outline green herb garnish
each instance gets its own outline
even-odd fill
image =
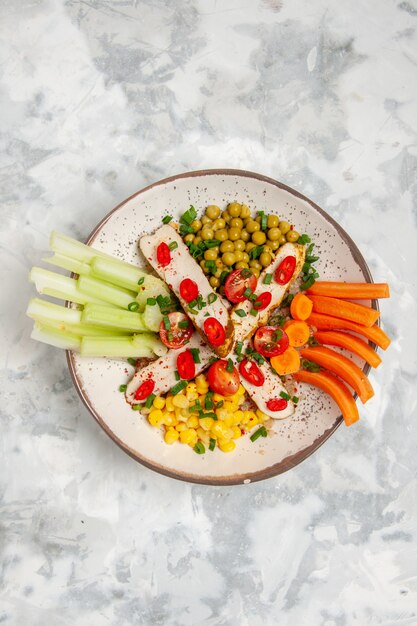
[[[209,450],[212,451],[215,449],[216,444],[216,440],[214,438],[210,438],[209,443]]]
[[[186,224],[184,225],[190,226],[192,222],[196,219],[197,215],[197,213],[196,209],[192,206],[190,206],[190,208],[181,216],[180,220],[181,224]]]
[[[245,317],[246,317],[246,312],[242,309],[238,309],[235,311],[236,315],[237,315],[242,318]]]
[[[198,348],[190,348],[189,351],[191,352],[194,362],[194,363],[198,364],[201,363],[200,356],[200,352]]]
[[[139,304],[136,302],[133,302],[129,303],[128,307],[127,307],[129,311],[134,312],[138,311],[139,307]]]
[[[137,359],[132,357],[129,357],[127,360],[129,364],[135,367],[136,367],[137,361]]]
[[[266,273],[264,277],[263,283],[267,285],[270,285],[272,281],[272,274],[270,273]]]
[[[163,217],[162,222],[162,223],[166,225],[167,224],[173,219],[172,216],[168,215],[167,215]]]
[[[218,296],[214,293],[210,293],[208,296],[207,301],[209,305],[213,304],[218,298]]]
[[[127,390],[127,385],[125,384],[123,384],[119,386],[119,391],[123,393]]]
[[[169,245],[170,246],[168,246],[171,251],[172,251],[178,248],[178,243],[176,241],[172,241]]]
[[[308,371],[313,372],[319,372],[321,369],[321,367],[317,364],[313,362],[306,359],[303,359],[302,362],[302,367]]]
[[[255,441],[260,437],[267,437],[267,431],[265,427],[266,426],[261,426],[256,432],[251,435],[250,439],[253,443]]]
[[[141,277],[138,281],[137,283],[139,286],[143,284],[145,280],[145,277]]]
[[[203,443],[199,441],[199,442],[196,443],[193,449],[198,454],[204,454],[205,452],[205,447]]]
[[[188,382],[187,380],[181,380],[175,385],[171,388],[170,392],[172,395],[176,395],[181,391],[187,386]]]
[[[304,244],[309,243],[311,242],[311,238],[306,234],[302,234],[299,238],[297,243],[304,245]]]
[[[152,407],[153,401],[155,398],[156,397],[155,394],[151,393],[147,398],[145,403],[145,407],[148,409],[150,409]]]
[[[234,369],[234,366],[233,362],[231,358],[228,358],[226,369],[229,373],[232,373]]]
[[[283,391],[281,391],[279,395],[280,395],[280,397],[287,401],[291,398],[289,394]]]
[[[151,297],[152,298],[147,298],[147,304],[148,306],[152,306],[156,305],[156,299]]]

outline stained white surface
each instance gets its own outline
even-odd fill
[[[353,624],[411,625],[417,623],[416,478],[416,247],[416,2],[343,3],[277,0],[251,1],[74,1],[1,2],[1,256],[2,334],[0,520],[0,622],[7,624],[43,624],[284,625],[343,626]],[[381,302],[382,318],[393,342],[372,380],[377,396],[361,409],[362,422],[349,430],[342,428],[311,458],[291,472],[263,483],[227,488],[192,486],[162,477],[136,464],[113,444],[90,417],[73,388],[62,352],[29,341],[30,325],[23,312],[33,291],[26,275],[46,251],[49,232],[54,228],[83,239],[108,210],[143,186],[176,172],[209,167],[247,168],[280,179],[314,199],[345,227],[364,253],[376,281],[390,281],[393,299]]]

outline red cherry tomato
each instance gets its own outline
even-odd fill
[[[265,381],[264,375],[256,363],[247,359],[244,359],[239,365],[239,371],[242,377],[250,383],[258,387],[263,385]]]
[[[272,357],[283,353],[289,346],[289,339],[285,332],[276,326],[263,326],[258,329],[254,337],[254,344],[255,350],[265,357]]]
[[[193,334],[193,326],[190,320],[184,313],[178,312],[173,312],[168,315],[170,329],[166,329],[163,321],[161,322],[159,332],[161,340],[168,348],[175,349],[183,347]],[[179,325],[180,323],[184,324],[188,321],[188,326],[182,329]]]
[[[212,364],[207,374],[210,389],[214,392],[226,396],[233,395],[238,391],[240,383],[240,378],[237,370],[234,366],[231,372],[227,371],[228,361],[224,360],[219,360]]]
[[[288,405],[288,401],[282,398],[275,398],[270,400],[269,400],[266,405],[269,410],[274,412],[284,410]]]
[[[260,311],[265,309],[271,302],[272,298],[272,294],[269,292],[264,292],[262,293],[256,297],[256,301],[253,302],[253,308]]]
[[[187,278],[181,281],[180,286],[179,286],[181,298],[188,303],[197,298],[199,293],[197,284],[192,279]]]
[[[243,295],[246,288],[250,288],[253,293],[255,291],[257,284],[257,277],[247,269],[238,269],[231,272],[226,279],[224,287],[226,297],[230,302],[235,303],[243,302],[247,298]]]
[[[168,246],[165,242],[163,242],[158,245],[156,253],[158,262],[162,267],[166,267],[171,261],[171,254],[170,250]]]
[[[283,285],[287,284],[293,275],[296,265],[296,257],[292,256],[285,257],[276,270],[274,275],[276,283]]]
[[[155,381],[151,379],[148,379],[143,382],[137,389],[134,397],[136,401],[142,401],[146,399],[153,391],[155,387]]]
[[[188,380],[195,378],[195,364],[193,356],[190,350],[188,349],[178,355],[177,360],[177,368],[180,378]]]
[[[204,331],[206,335],[208,341],[212,346],[217,347],[221,345],[225,342],[226,337],[226,333],[224,328],[220,322],[216,318],[212,317],[208,317],[204,322]]]

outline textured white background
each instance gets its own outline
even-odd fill
[[[81,0],[0,0],[1,188],[1,322],[0,623],[42,626],[127,625],[287,626],[417,625],[416,299],[417,57],[417,5],[415,1],[369,0],[341,4],[327,0]],[[362,423],[349,430],[341,428],[318,453],[291,472],[263,483],[231,488],[194,487],[153,474],[124,455],[100,430],[83,407],[70,381],[63,352],[29,341],[30,325],[23,312],[33,292],[26,275],[46,251],[49,232],[54,228],[83,239],[108,210],[138,189],[172,173],[209,167],[245,168],[275,177],[310,196],[342,224],[364,252],[376,280],[391,282],[393,298],[382,304],[382,318],[393,342],[373,380],[377,396],[361,411]]]

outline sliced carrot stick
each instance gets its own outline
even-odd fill
[[[391,342],[389,338],[382,329],[375,325],[369,328],[349,321],[336,318],[331,316],[318,313],[312,313],[308,319],[307,323],[319,330],[335,330],[333,329],[348,330],[354,332],[363,336],[385,350],[387,349]]]
[[[313,306],[311,301],[305,294],[297,293],[293,299],[290,306],[290,313],[293,319],[298,320],[305,320],[308,318],[312,311]]]
[[[290,374],[297,372],[300,368],[300,358],[299,353],[292,347],[290,347],[281,354],[277,356],[271,358],[271,366],[275,369],[278,374],[282,376]]]
[[[389,284],[385,283],[355,283],[343,282],[321,281],[316,281],[311,288],[306,291],[306,295],[313,295],[334,297],[343,299],[344,298],[353,300],[390,298]]]
[[[359,417],[358,409],[356,403],[349,390],[339,379],[327,372],[323,371],[315,373],[301,370],[294,375],[294,379],[299,382],[303,382],[310,385],[318,387],[331,396],[338,406],[341,411],[345,424],[349,426],[358,421]]]
[[[310,336],[310,332],[308,324],[304,321],[298,320],[289,320],[284,324],[283,329],[289,338],[289,342],[290,346],[296,347],[300,347],[305,345],[308,341]]]
[[[339,318],[348,320],[365,326],[370,327],[376,322],[379,317],[379,312],[372,308],[359,304],[349,302],[344,300],[331,297],[319,296],[309,296],[313,303],[313,311],[319,313],[330,315]]]
[[[344,381],[348,383],[356,392],[361,399],[362,403],[366,403],[374,394],[373,389],[368,379],[362,370],[350,360],[333,350],[325,347],[318,346],[318,347],[305,348],[301,350],[301,356],[306,359],[314,362],[340,377]]]
[[[347,349],[362,358],[371,366],[375,368],[379,366],[381,362],[381,359],[377,353],[364,341],[347,333],[336,331],[318,331],[313,334],[315,338],[320,344],[337,346]]]

